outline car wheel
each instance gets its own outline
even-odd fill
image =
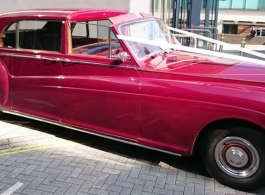
[[[233,188],[241,190],[252,190],[260,188],[265,184],[265,151],[264,149],[265,135],[262,133],[253,129],[241,128],[234,128],[226,130],[220,130],[210,131],[204,138],[201,143],[202,152],[202,156],[207,170],[211,176],[217,180],[218,182]]]

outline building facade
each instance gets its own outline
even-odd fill
[[[50,0],[46,1],[36,0],[13,0],[12,4],[4,0],[0,0],[1,5],[0,10],[0,14],[5,12],[25,9],[46,8],[111,8],[122,9],[131,12],[138,12],[151,13],[159,18],[163,18],[168,25],[177,27],[178,28],[195,28],[196,26],[205,27],[209,27],[209,29],[218,28],[213,33],[221,34],[222,33],[227,34],[248,35],[253,27],[257,30],[264,29],[264,36],[265,34],[265,0],[99,0]],[[192,21],[188,21],[191,17]]]
[[[221,31],[222,32],[226,34],[233,34],[246,35],[250,32],[252,28],[259,30],[265,29],[265,0],[220,0],[219,3],[219,12],[218,27]]]
[[[129,12],[142,12],[149,13],[150,9],[151,0],[49,0],[45,1],[39,0],[12,0],[11,4],[10,1],[4,0],[0,0],[0,14],[3,13],[11,11],[20,10],[30,9],[45,8],[79,8],[109,8],[120,9],[125,10]]]

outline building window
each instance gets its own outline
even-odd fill
[[[219,8],[224,9],[231,9],[232,1],[233,0],[220,0],[219,3]]]
[[[257,9],[255,10],[259,9],[259,4],[260,0],[246,0],[246,4],[245,9]]]
[[[260,9],[263,10],[265,9],[265,0],[260,0]]]
[[[238,29],[238,25],[232,24],[223,24],[223,32],[221,33],[228,34],[237,34]]]

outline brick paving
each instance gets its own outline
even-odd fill
[[[181,158],[121,143],[47,124],[9,115],[4,115],[0,120],[0,195],[1,195],[20,181],[23,185],[14,191],[11,195],[85,195],[89,194],[93,195],[124,195],[128,194],[137,195],[151,195],[155,194],[168,195],[236,195],[265,194],[265,188],[253,193],[248,193],[235,190],[220,184],[208,176],[200,162],[193,158]]]

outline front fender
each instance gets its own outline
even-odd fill
[[[9,85],[8,73],[6,68],[3,62],[0,59],[0,108],[6,103],[8,99]]]

